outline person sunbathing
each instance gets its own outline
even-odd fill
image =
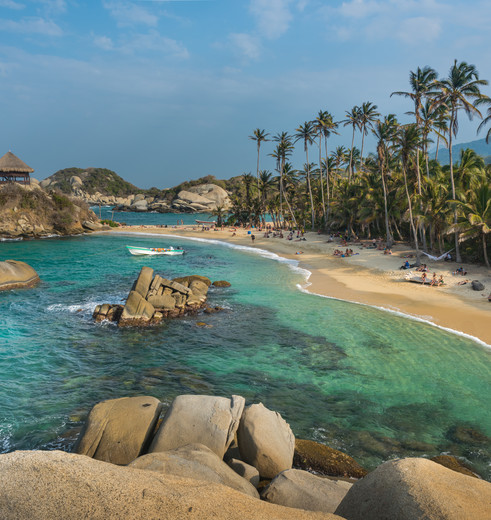
[[[457,269],[456,270],[453,274],[455,275],[456,274],[461,274],[463,276],[467,274],[467,271],[464,270],[463,266],[462,266]]]
[[[426,284],[425,283],[427,280],[427,274],[428,273],[424,272],[422,274],[422,284]]]
[[[440,276],[438,280],[438,286],[444,285],[444,282],[443,275],[440,275]]]
[[[438,281],[437,280],[437,276],[436,272],[434,272],[432,278],[431,283],[430,281],[430,286],[433,286],[437,285]]]

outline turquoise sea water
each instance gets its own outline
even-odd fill
[[[296,287],[305,283],[305,274],[286,263],[222,245],[172,238],[111,235],[0,243],[0,259],[12,258],[29,262],[41,276],[42,284],[34,289],[0,293],[0,450],[55,448],[70,449],[87,412],[97,401],[118,396],[152,395],[169,404],[177,394],[198,393],[229,396],[233,393],[243,395],[249,403],[261,401],[284,416],[298,437],[314,439],[344,450],[370,469],[387,458],[405,456],[432,456],[446,451],[467,458],[484,477],[491,479],[491,414],[489,404],[491,392],[491,348],[431,326],[368,307],[306,294]],[[119,330],[111,324],[94,324],[90,316],[96,304],[122,301],[143,264],[170,278],[187,274],[203,274],[214,280],[229,280],[232,288],[210,290],[210,303],[227,309],[222,313],[177,319],[157,328]],[[124,245],[184,245],[188,253],[182,257],[137,258],[126,253]],[[207,322],[208,328],[197,327],[197,321]]]

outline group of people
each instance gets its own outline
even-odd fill
[[[443,275],[440,275],[438,279],[437,276],[438,276],[436,272],[434,272],[431,280],[429,283],[430,286],[439,286],[444,285],[444,282]],[[428,276],[426,271],[425,270],[422,274],[422,284],[428,283],[427,282],[427,280]]]
[[[352,249],[348,249],[348,247],[344,253],[341,250],[337,249],[334,251],[333,255],[336,256],[345,257],[349,257],[353,255],[354,253]]]

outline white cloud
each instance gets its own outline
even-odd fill
[[[148,33],[135,35],[132,39],[124,43],[120,48],[121,51],[132,54],[149,51],[160,53],[174,58],[183,59],[189,59],[189,53],[186,47],[181,43],[175,40],[162,36],[156,30],[152,30]]]
[[[438,20],[425,17],[415,17],[404,20],[401,24],[397,35],[403,42],[413,44],[429,43],[435,40],[440,36],[441,30],[441,26]]]
[[[0,19],[0,30],[2,31],[26,34],[39,34],[47,36],[62,36],[63,32],[58,25],[50,20],[46,20],[41,18],[25,18],[19,21]]]
[[[21,10],[25,8],[25,5],[19,3],[12,0],[0,0],[0,7],[8,8],[10,9],[17,10]]]
[[[114,45],[112,41],[109,37],[103,36],[95,36],[93,41],[96,46],[104,50],[112,50],[114,49]]]
[[[339,9],[339,13],[343,16],[351,18],[365,18],[374,14],[378,14],[384,10],[384,6],[380,3],[375,1],[357,0],[352,0],[349,2],[343,2]]]
[[[251,0],[249,9],[255,18],[259,32],[268,39],[275,39],[280,37],[288,30],[292,17],[290,9],[291,0]]]
[[[258,38],[247,34],[241,33],[234,33],[229,35],[229,38],[234,47],[238,50],[241,55],[246,58],[251,60],[255,60],[259,59],[261,52],[261,45]]]
[[[119,26],[123,27],[137,25],[146,25],[150,27],[155,27],[158,22],[158,17],[141,7],[130,2],[122,1],[104,1],[103,4],[104,8],[108,10]]]
[[[66,11],[66,4],[65,0],[36,0],[44,6],[46,12],[51,14],[62,13]]]

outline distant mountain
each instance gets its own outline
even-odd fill
[[[454,163],[460,161],[460,154],[461,150],[472,149],[479,155],[484,157],[486,164],[491,164],[491,142],[487,145],[484,138],[482,139],[464,143],[454,144],[453,145],[452,155]],[[445,147],[439,147],[438,154],[438,161],[443,165],[449,164],[449,158],[448,149]],[[433,160],[436,155],[436,150],[430,151],[430,156]]]

